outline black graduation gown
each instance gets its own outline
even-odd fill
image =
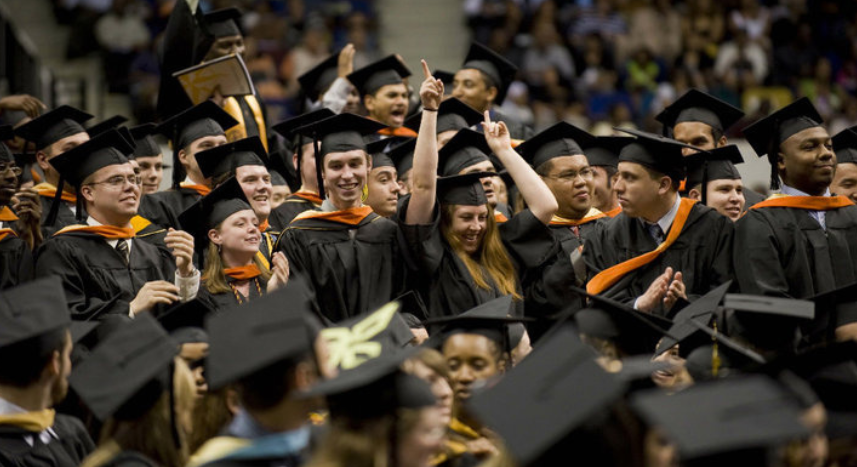
[[[176,189],[172,189],[143,196],[141,199],[138,214],[155,224],[165,227],[172,227],[176,229],[180,229],[180,225],[178,221],[178,217],[183,211],[202,198],[202,195],[190,188],[180,188]]]
[[[736,224],[734,260],[738,284],[742,293],[805,299],[852,283],[857,281],[857,205],[825,211],[826,231],[805,209],[770,207],[749,210]],[[836,325],[857,321],[857,314],[844,312],[836,318]]]
[[[370,312],[387,303],[402,292],[404,277],[397,238],[399,232],[395,223],[372,212],[355,225],[351,225],[321,218],[303,218],[294,220],[281,235],[275,250],[284,252],[289,261],[290,269],[302,277],[314,292],[316,305],[327,325]]]
[[[164,466],[160,466],[152,460],[140,453],[135,451],[123,451],[107,462],[101,467],[166,467]]]
[[[52,429],[58,439],[52,437],[48,444],[43,444],[40,440],[38,434],[13,425],[0,425],[0,465],[7,467],[77,467],[95,448],[94,444],[81,422],[75,418],[57,413]],[[29,436],[35,442],[32,447],[24,438]]]
[[[173,283],[175,275],[175,260],[169,252],[144,241],[133,239],[130,254],[130,264],[126,266],[119,253],[101,236],[85,232],[75,232],[56,235],[41,245],[36,254],[36,277],[42,277],[52,274],[61,277],[66,296],[73,319],[82,320],[100,319],[108,314],[129,314],[129,304],[147,281],[163,280]]]
[[[64,201],[60,202],[58,209],[58,213],[54,225],[50,226],[46,225],[46,221],[50,211],[53,199],[44,196],[40,196],[42,211],[41,222],[43,238],[48,238],[56,232],[64,227],[78,223],[75,214]]]
[[[282,225],[279,227],[281,231],[286,229],[291,222],[295,217],[303,212],[310,210],[319,210],[320,206],[296,194],[290,194],[281,205],[277,207],[274,211],[277,214],[278,220]]]
[[[734,236],[733,222],[709,207],[696,203],[692,208],[680,235],[673,245],[650,263],[627,274],[604,292],[604,296],[632,305],[637,298],[646,292],[651,283],[669,267],[682,273],[688,300],[692,301],[716,287],[733,278],[732,271],[732,248]],[[597,222],[591,234],[585,237],[583,253],[590,279],[603,270],[658,248],[657,244],[639,219],[629,217],[623,212],[613,218]],[[664,316],[668,314],[659,308],[655,313]],[[669,314],[680,311],[674,307]]]
[[[10,288],[31,280],[33,278],[34,268],[33,255],[25,241],[14,235],[8,234],[0,242],[0,290]]]
[[[436,204],[431,224],[422,225],[407,225],[404,219],[410,199],[403,199],[397,215],[398,222],[403,235],[403,248],[407,253],[407,262],[413,276],[415,288],[426,298],[429,318],[458,315],[478,305],[503,295],[497,288],[486,271],[483,276],[491,286],[491,291],[476,286],[464,263],[445,240],[440,229],[440,213]],[[540,267],[558,252],[558,246],[549,229],[528,210],[524,210],[509,220],[497,226],[501,239],[520,278],[532,270]],[[525,316],[525,301],[515,301],[515,312],[517,316]],[[523,296],[522,281],[518,280],[517,292]]]
[[[200,286],[197,296],[198,299],[204,303],[214,312],[219,312],[227,310],[240,304],[251,302],[265,294],[267,283],[264,279],[258,276],[258,289],[255,282],[250,280],[249,297],[241,296],[242,302],[239,302],[235,295],[231,292],[220,293],[214,294],[208,291],[203,282]],[[227,277],[227,283],[234,281]]]

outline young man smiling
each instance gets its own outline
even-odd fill
[[[857,232],[857,208],[846,196],[833,196],[830,191],[837,163],[830,136],[822,125],[822,119],[808,99],[802,98],[745,129],[744,133],[759,156],[767,155],[770,163],[772,188],[780,187],[782,193],[752,207],[736,225],[735,272],[742,293],[806,299],[845,286],[857,280],[857,248],[853,241]],[[857,339],[857,314],[853,311],[854,303],[846,303],[817,317],[812,326],[803,328],[803,337],[811,342],[834,333],[838,339]]]

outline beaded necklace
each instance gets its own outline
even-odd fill
[[[238,303],[239,304],[243,304],[244,302],[240,294],[235,286],[233,281],[230,281],[229,284]],[[254,277],[253,280],[255,284],[259,296],[261,296],[262,292],[258,277]],[[249,296],[248,299],[249,301]]]

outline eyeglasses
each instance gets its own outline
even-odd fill
[[[546,176],[546,178],[556,179],[564,181],[571,181],[577,178],[578,176],[585,180],[591,180],[594,176],[594,172],[591,168],[587,167],[579,171],[571,171],[563,172],[558,175]]]
[[[92,182],[87,185],[92,185],[105,184],[111,187],[118,188],[123,186],[126,182],[132,184],[130,185],[139,186],[143,178],[138,175],[133,175],[123,176],[117,175],[110,178],[104,181],[98,182]]]
[[[24,171],[14,163],[6,164],[0,163],[0,174],[4,174],[8,171],[11,171],[14,176],[20,176]]]

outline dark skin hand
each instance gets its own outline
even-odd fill
[[[12,207],[19,219],[17,222],[17,230],[21,238],[25,240],[32,250],[35,250],[43,241],[42,233],[40,227],[40,222],[42,214],[42,206],[38,194],[34,188],[27,188],[18,191],[13,198],[11,203]]]

